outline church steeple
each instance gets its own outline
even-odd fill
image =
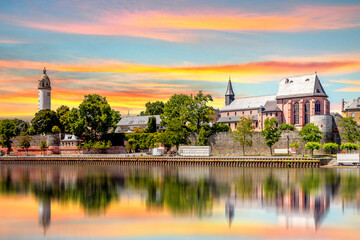
[[[235,95],[233,91],[231,80],[230,75],[229,78],[227,89],[225,96],[225,105],[228,105],[232,103],[230,102],[233,102],[235,98]]]

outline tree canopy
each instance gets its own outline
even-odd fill
[[[164,104],[163,114],[161,114],[162,124],[163,126],[167,126],[174,121],[175,121],[183,125],[190,121],[190,110],[192,103],[192,99],[190,96],[183,94],[175,94]]]
[[[237,124],[237,126],[236,130],[232,133],[235,141],[239,142],[242,147],[243,153],[244,156],[245,154],[245,146],[252,146],[252,138],[254,130],[253,123],[253,119],[250,117],[244,117],[242,116]]]
[[[8,152],[8,154],[11,149],[11,142],[12,144],[11,138],[15,136],[15,130],[16,126],[15,122],[9,119],[5,119],[0,121],[0,145],[3,147],[8,149],[7,152]]]
[[[281,134],[281,132],[277,126],[278,125],[278,121],[273,117],[271,118],[266,118],[264,122],[264,128],[261,132],[261,134],[264,138],[264,140],[266,144],[270,149],[270,152],[272,156],[272,147],[275,143],[279,141]]]
[[[113,110],[107,101],[106,98],[96,94],[89,95],[85,95],[83,102],[79,106],[79,115],[77,116],[79,121],[76,125],[76,127],[84,131],[85,137],[92,139],[101,140],[104,135],[110,130],[116,128],[116,125],[120,119],[120,115],[117,111]]]
[[[303,142],[321,142],[319,141],[323,138],[322,134],[324,134],[318,129],[320,128],[312,123],[310,123],[306,125],[299,131],[299,136],[301,136]]]
[[[195,97],[191,99],[191,106],[189,110],[188,108],[190,119],[190,121],[194,127],[195,131],[199,131],[201,127],[202,123],[203,124],[209,123],[212,119],[211,115],[213,115],[214,111],[212,107],[208,105],[207,106],[208,102],[213,101],[213,100],[210,94],[203,95],[202,91],[199,91]]]
[[[340,124],[338,124],[344,128],[344,134],[340,135],[344,138],[349,142],[351,143],[355,143],[356,141],[360,141],[360,131],[357,126],[357,123],[352,116],[347,118],[342,118]]]
[[[36,113],[34,118],[31,121],[33,127],[36,133],[51,133],[54,126],[59,126],[60,124],[59,120],[57,116],[56,112],[49,109],[43,109]]]
[[[154,102],[148,102],[145,104],[146,110],[141,112],[140,115],[141,116],[155,115],[159,115],[163,113],[164,106],[165,104],[161,101],[156,101]]]

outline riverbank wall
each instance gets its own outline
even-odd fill
[[[227,167],[267,167],[290,168],[319,167],[327,164],[330,159],[312,159],[283,157],[190,157],[122,157],[106,155],[100,156],[92,155],[94,156],[79,156],[75,157],[55,156],[43,156],[39,157],[27,156],[17,156],[19,157],[10,156],[0,157],[0,164],[30,164],[39,165],[43,164],[56,165],[77,165],[81,164],[100,165],[137,165],[170,166],[204,166]]]

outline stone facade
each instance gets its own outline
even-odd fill
[[[259,96],[255,97],[240,98],[236,98],[232,88],[231,80],[229,80],[227,91],[225,95],[225,105],[221,111],[221,116],[218,122],[228,124],[232,130],[235,130],[237,123],[241,117],[252,117],[255,131],[262,131],[265,119],[273,117],[280,123],[285,123],[292,124],[299,130],[304,126],[310,122],[310,117],[317,115],[330,115],[330,103],[324,90],[316,73],[308,75],[298,76],[285,78],[280,81],[278,91],[276,95]]]
[[[360,96],[359,98],[349,101],[345,102],[343,98],[342,101],[342,116],[345,117],[353,117],[356,122],[360,125]]]

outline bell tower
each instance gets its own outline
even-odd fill
[[[38,82],[38,94],[39,92],[38,99],[38,109],[39,111],[45,109],[51,109],[51,83],[49,78],[46,73],[46,69],[44,66],[43,73],[43,74]]]
[[[225,96],[225,104],[226,106],[232,103],[235,99],[235,95],[233,91],[231,80],[230,76],[229,79],[227,89]]]

